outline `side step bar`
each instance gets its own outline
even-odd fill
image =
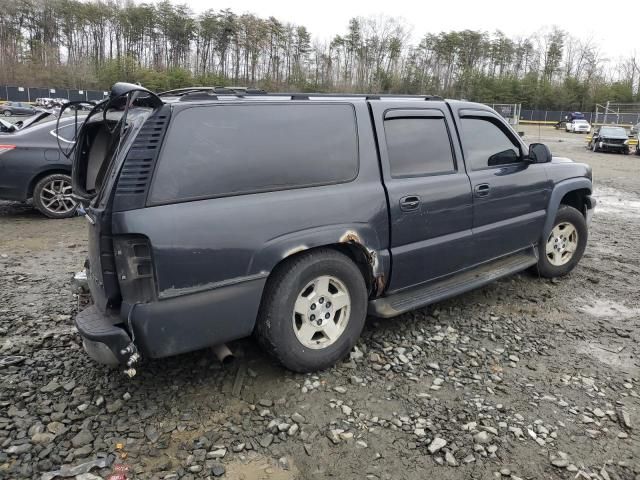
[[[485,285],[495,280],[523,270],[536,264],[538,260],[535,247],[531,247],[525,250],[491,261],[469,270],[439,280],[435,280],[423,285],[369,301],[369,314],[377,317],[388,318],[393,317],[414,309],[446,299]]]

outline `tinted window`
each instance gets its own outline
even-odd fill
[[[398,118],[385,121],[385,135],[392,177],[415,176],[450,172],[455,169],[447,127],[443,118],[413,117],[411,118]]]
[[[357,175],[358,163],[356,125],[353,107],[349,105],[290,105],[223,105],[189,108],[178,113],[172,122],[156,172],[150,200],[155,203],[180,200],[326,184],[352,180]]]
[[[461,118],[461,137],[467,166],[474,170],[490,167],[514,163],[520,161],[520,149],[497,125],[485,119],[475,118]]]

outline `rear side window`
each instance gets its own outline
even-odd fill
[[[356,177],[358,169],[358,155],[355,113],[351,105],[222,105],[187,108],[173,118],[156,171],[150,197],[150,203],[157,203],[329,184],[350,181]]]
[[[410,117],[385,120],[385,135],[392,177],[405,177],[440,174],[454,172],[455,168],[449,136],[444,118],[436,117]]]

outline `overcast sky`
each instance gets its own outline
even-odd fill
[[[280,20],[307,26],[315,39],[330,39],[333,35],[345,32],[350,18],[358,16],[375,16],[380,14],[404,18],[412,27],[413,41],[418,40],[424,33],[468,29],[492,32],[498,29],[511,37],[528,35],[554,25],[582,39],[592,38],[600,44],[602,52],[612,61],[629,54],[634,50],[640,52],[640,42],[635,22],[629,14],[637,15],[637,11],[630,7],[634,2],[614,3],[619,9],[615,15],[616,21],[607,14],[594,14],[593,4],[601,3],[590,0],[583,2],[576,2],[569,0],[440,0],[322,0],[318,2],[286,0],[236,0],[225,2],[198,0],[173,0],[188,3],[197,13],[209,8],[221,9],[228,8],[239,14],[250,12],[262,17],[274,16]]]

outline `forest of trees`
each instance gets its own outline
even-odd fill
[[[525,108],[568,109],[591,110],[595,103],[639,101],[640,58],[607,59],[594,41],[572,37],[562,30],[549,27],[527,37],[510,38],[499,31],[491,32],[465,30],[425,34],[418,42],[413,42],[407,22],[390,17],[354,18],[329,42],[320,42],[303,26],[248,14],[239,15],[228,9],[193,12],[187,5],[168,2],[144,3],[127,0],[0,0],[0,84],[104,89],[117,81],[133,81],[155,90],[192,85],[241,85],[261,87],[271,91],[305,91],[427,93],[491,103],[522,103]]]

